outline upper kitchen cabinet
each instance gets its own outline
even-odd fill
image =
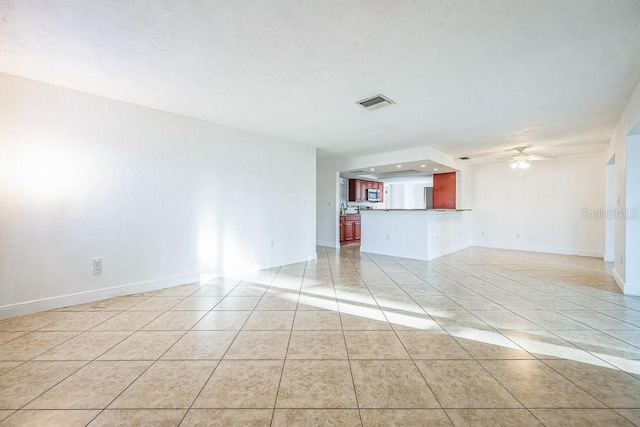
[[[433,209],[456,209],[456,173],[454,172],[449,173],[433,174]]]
[[[364,202],[368,201],[368,197],[367,190],[379,190],[379,198],[378,203],[383,201],[384,184],[381,182],[364,180],[356,179],[349,179],[348,194],[348,201],[355,202]]]

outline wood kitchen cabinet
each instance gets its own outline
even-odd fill
[[[376,189],[380,190],[381,197],[379,202],[383,202],[383,198],[384,184],[381,182],[364,180],[356,179],[349,179],[348,194],[348,201],[355,202],[362,202],[367,201],[367,189]]]
[[[361,239],[361,219],[360,215],[340,215],[340,243],[342,244],[359,243]]]
[[[456,173],[454,172],[449,173],[433,174],[433,209],[456,209]]]

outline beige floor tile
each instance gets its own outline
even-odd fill
[[[426,331],[443,331],[442,327],[430,316],[424,313],[406,312],[384,310],[384,314],[394,330],[399,331],[423,330]]]
[[[559,358],[580,361],[587,363],[602,364],[602,360],[596,357],[582,349],[559,337],[555,334],[549,331],[511,330],[499,331],[512,341],[531,354],[540,359],[554,359]]]
[[[584,324],[597,330],[637,330],[638,328],[631,324],[597,312],[593,310],[565,310],[561,312],[565,316]]]
[[[456,331],[452,331],[451,334],[456,341],[475,359],[535,359],[535,357],[524,350],[516,344],[498,332],[490,330],[469,330],[461,329]]]
[[[343,333],[340,331],[293,331],[289,345],[287,355],[287,359],[347,359],[347,353],[345,345]]]
[[[553,333],[577,346],[578,347],[606,360],[610,358],[622,358],[636,360],[640,359],[640,342],[634,342],[633,345],[615,338],[607,333],[596,331],[576,331],[564,330],[562,331],[553,331]]]
[[[6,418],[10,415],[16,411],[10,410],[0,410],[0,421],[4,420]]]
[[[351,366],[360,408],[393,408],[397,409],[426,408],[440,408],[439,404],[418,370],[411,361],[394,360],[384,361],[366,361],[352,361]]]
[[[52,427],[84,427],[100,412],[96,410],[22,410],[16,412],[1,423],[2,427],[39,427],[43,426]]]
[[[121,296],[105,300],[92,304],[88,310],[100,310],[111,311],[126,310],[131,308],[145,300],[148,297],[132,296]]]
[[[475,316],[467,311],[458,310],[454,311],[448,311],[438,314],[431,314],[432,318],[445,330],[450,333],[461,330],[493,330],[493,328],[476,316]]]
[[[393,331],[344,331],[348,353],[350,359],[407,359],[410,357],[401,342]]]
[[[468,427],[534,427],[543,426],[528,410],[524,409],[446,409],[447,414],[453,422],[455,426]]]
[[[266,427],[270,426],[273,411],[270,409],[190,409],[179,427],[225,427],[230,426],[245,427]]]
[[[214,308],[222,299],[222,297],[187,297],[176,305],[171,308],[171,310],[187,310],[204,311],[208,311]]]
[[[180,296],[178,297],[172,297],[166,296],[162,297],[158,296],[153,296],[146,299],[140,303],[130,309],[130,310],[135,311],[143,311],[147,310],[154,311],[163,311],[168,310],[182,301],[185,297]]]
[[[346,427],[353,426],[361,426],[360,416],[357,409],[276,409],[274,413],[272,427],[286,427],[327,426],[342,426]]]
[[[609,409],[532,409],[533,414],[547,427],[597,427],[601,426],[614,427],[632,427],[634,424],[615,412]]]
[[[23,363],[18,361],[14,362],[10,361],[0,361],[0,375],[1,375],[15,368]]]
[[[523,406],[503,387],[476,361],[452,360],[418,360],[416,364],[443,408],[519,408]]]
[[[193,405],[194,408],[274,408],[283,365],[283,361],[261,361],[222,361],[218,366]]]
[[[345,331],[350,330],[391,330],[392,328],[380,310],[365,311],[360,314],[340,313],[343,328]]]
[[[276,408],[356,408],[357,404],[348,361],[286,360],[276,403]]]
[[[11,361],[24,361],[29,360],[61,344],[79,334],[79,332],[32,332],[11,341],[0,346],[0,360]]]
[[[228,295],[228,297],[262,297],[265,293],[268,287],[264,285],[247,284],[242,282],[232,290]]]
[[[220,302],[215,306],[213,310],[218,311],[238,311],[253,310],[256,306],[260,300],[260,297],[237,297],[227,296]]]
[[[412,359],[470,359],[471,357],[452,337],[445,333],[426,331],[398,331],[397,334]]]
[[[628,420],[632,422],[633,424],[640,425],[640,409],[615,409],[615,411],[623,416]]]
[[[360,411],[364,427],[381,427],[392,426],[415,427],[429,426],[438,427],[453,426],[445,413],[442,409],[363,409]]]
[[[221,359],[236,336],[237,331],[189,331],[168,350],[162,357],[162,359],[186,360],[195,359]]]
[[[151,361],[96,361],[90,363],[55,386],[26,406],[27,409],[103,409],[110,403],[146,369],[150,366]]]
[[[257,305],[255,309],[257,310],[280,311],[295,311],[298,303],[298,294],[285,292],[286,293],[281,293],[276,296],[264,296]]]
[[[599,408],[604,406],[598,401],[540,361],[532,360],[506,360],[502,361],[494,360],[478,361],[513,395],[528,408]]]
[[[89,425],[89,427],[135,426],[136,427],[174,427],[179,425],[187,410],[181,409],[141,409],[139,410],[106,410],[100,413]]]
[[[165,311],[125,311],[92,328],[93,331],[137,331],[152,321],[163,313]]]
[[[183,285],[181,286],[171,287],[160,291],[156,296],[161,297],[177,297],[182,296],[184,297],[189,296],[201,289],[201,285]]]
[[[571,361],[557,360],[544,361],[549,366],[574,383],[592,396],[596,398],[611,408],[629,408],[636,407],[640,408],[640,380],[620,370]]]
[[[211,311],[200,320],[192,329],[197,330],[232,330],[239,331],[244,325],[251,314],[251,311]]]
[[[500,310],[473,310],[471,313],[489,325],[497,329],[518,329],[531,330],[542,329],[542,328],[520,316],[506,309]]]
[[[285,358],[290,335],[290,331],[241,331],[225,355],[225,359],[283,359]]]
[[[185,331],[190,329],[207,314],[207,311],[167,311],[141,329],[144,330],[162,330],[166,331],[179,330]]]
[[[0,345],[4,344],[28,333],[29,332],[23,331],[15,331],[13,332],[0,332]]]
[[[56,384],[82,367],[87,362],[67,361],[41,361],[37,362],[28,362],[0,376],[0,409],[18,409],[25,405]]]
[[[193,402],[218,363],[217,361],[157,361],[151,367],[132,384],[110,405],[108,409],[130,409],[163,408],[168,409],[189,408]]]
[[[192,297],[213,296],[219,297],[223,297],[229,294],[235,287],[235,285],[227,286],[221,286],[215,285],[217,286],[205,286],[191,295]]]
[[[107,311],[103,312],[82,312],[74,313],[69,316],[48,325],[40,329],[40,331],[84,331],[92,328],[112,317],[120,312],[115,311]]]
[[[129,336],[133,332],[99,331],[101,332],[92,331],[88,331],[82,333],[37,357],[35,360],[93,360]]]
[[[140,331],[133,334],[101,356],[98,360],[154,360],[160,357],[164,353],[177,341],[183,336],[184,332],[180,331]]]
[[[342,331],[342,327],[340,319],[340,315],[336,312],[328,311],[298,311],[296,314],[293,329],[296,330],[319,330]]]
[[[309,311],[326,310],[334,312],[338,312],[338,305],[337,301],[334,296],[316,295],[301,295],[298,301],[297,310],[300,311]]]
[[[245,330],[284,330],[288,331],[292,329],[295,312],[293,311],[254,311],[250,316],[243,328]]]
[[[70,312],[55,312],[49,311],[47,312],[37,313],[29,315],[10,318],[0,321],[0,331],[10,332],[11,331],[21,331],[23,332],[34,331],[50,324],[61,320],[74,314]]]

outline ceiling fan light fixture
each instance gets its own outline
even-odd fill
[[[510,166],[513,170],[520,169],[527,169],[530,167],[530,163],[525,160],[516,160],[511,163]]]

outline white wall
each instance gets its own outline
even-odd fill
[[[338,222],[340,207],[339,197],[340,193],[339,173],[330,158],[324,158],[318,157],[317,162],[316,195],[317,199],[316,212],[316,245],[338,248],[340,248]]]
[[[474,245],[481,246],[602,257],[604,253],[604,219],[586,219],[584,209],[605,209],[605,165],[604,155],[600,153],[565,157],[544,161],[533,162],[530,168],[522,172],[512,170],[508,164],[480,165],[474,169]]]
[[[362,233],[361,250],[365,252],[424,260],[430,260],[471,246],[470,221],[471,212],[451,211],[447,212],[429,211],[391,211],[379,212],[363,211],[362,216]]]
[[[616,199],[615,201],[616,192],[615,175],[615,156],[613,156],[606,165],[606,192],[605,201],[607,212],[615,212]],[[615,218],[613,215],[609,214],[605,220],[605,252],[603,257],[605,262],[614,262],[615,252]]]
[[[627,159],[626,160],[627,137],[636,123],[640,121],[640,83],[636,88],[623,112],[616,128],[611,138],[609,148],[606,157],[608,159],[615,155],[615,161],[616,209],[624,210],[633,206],[627,206],[626,191]],[[613,276],[620,287],[625,293],[640,295],[640,283],[628,282],[626,276],[627,261],[638,264],[640,255],[635,253],[631,259],[627,260],[627,239],[626,226],[627,220],[623,218],[616,218],[615,231],[615,258],[613,272]]]
[[[640,295],[640,123],[639,121],[637,133],[630,134],[627,138],[626,157],[626,210],[624,218],[626,220],[625,237],[626,246],[625,253],[627,254],[625,274],[625,292],[635,295]]]
[[[200,121],[56,87],[0,73],[0,318],[120,294],[190,282],[240,269],[268,267],[315,258],[315,149]],[[91,276],[91,258],[103,258],[103,275]]]

